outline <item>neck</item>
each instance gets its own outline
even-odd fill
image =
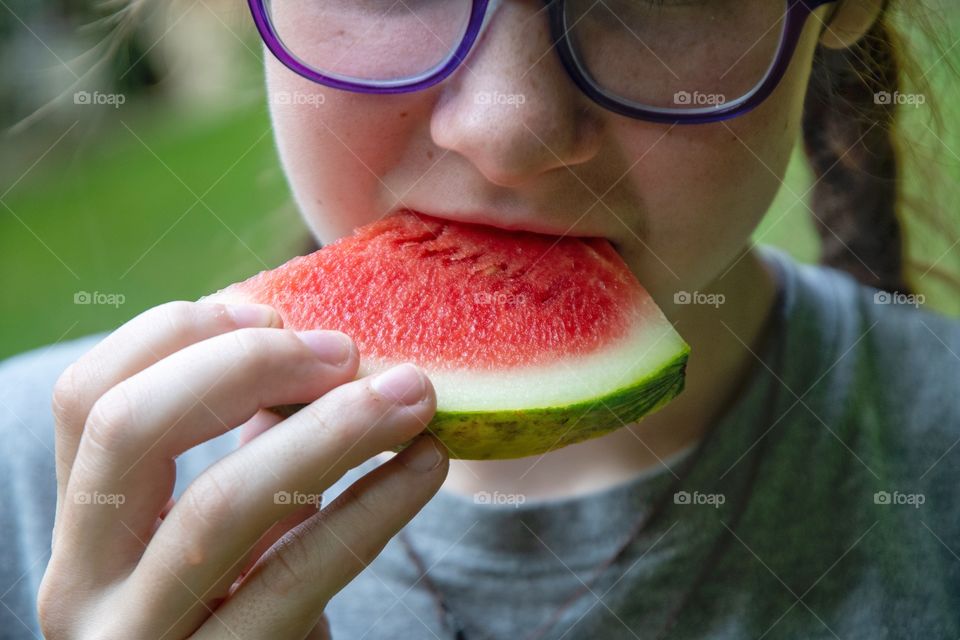
[[[678,306],[667,300],[661,305],[665,314],[691,347],[685,389],[674,401],[656,413],[604,436],[539,456],[509,460],[485,461],[451,460],[449,474],[443,486],[444,490],[468,496],[480,491],[523,495],[528,499],[543,499],[578,495],[604,489],[626,481],[700,440],[710,428],[752,366],[757,343],[768,318],[775,296],[775,279],[755,250],[751,249],[722,279],[715,280],[705,292],[723,294],[724,303],[717,307],[702,305]]]

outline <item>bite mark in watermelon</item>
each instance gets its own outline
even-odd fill
[[[360,377],[408,360],[420,366],[432,380],[437,396],[437,414],[427,427],[449,448],[451,458],[498,459],[534,455],[609,433],[662,407],[682,390],[689,348],[610,244],[604,239],[553,236],[450,221],[405,211],[356,229],[353,235],[220,291],[211,299],[226,302],[258,302],[275,307],[289,329],[337,329],[354,338],[361,356]]]

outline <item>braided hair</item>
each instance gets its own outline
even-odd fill
[[[936,50],[937,30],[924,12],[933,5],[885,0],[875,24],[859,41],[845,49],[831,49],[821,46],[816,52],[805,102],[802,126],[804,149],[816,182],[811,192],[813,222],[821,241],[821,263],[847,272],[860,282],[886,291],[910,293],[911,287],[907,275],[910,268],[938,277],[956,288],[960,283],[948,270],[914,260],[908,255],[905,216],[907,209],[916,215],[909,228],[916,229],[915,223],[925,223],[947,240],[957,236],[956,222],[919,200],[931,198],[934,207],[947,198],[932,199],[930,193],[941,193],[953,183],[934,163],[925,163],[920,179],[935,187],[917,197],[906,192],[903,160],[907,152],[917,152],[916,145],[902,145],[901,105],[897,95],[906,95],[908,81],[914,97],[928,98],[932,84],[902,46],[900,32],[894,27],[894,12],[910,12],[910,26],[927,37]],[[952,79],[958,76],[952,62],[941,53],[939,57]],[[943,123],[935,104],[927,104],[928,112],[942,129]]]
[[[901,70],[892,32],[882,15],[867,35],[848,48],[837,50],[820,47],[817,51],[805,101],[803,120],[803,143],[816,181],[811,193],[814,223],[821,241],[821,263],[847,271],[860,282],[893,292],[907,290],[904,274],[904,228],[898,216],[901,184],[901,170],[895,130],[896,105],[891,97],[900,92]]]

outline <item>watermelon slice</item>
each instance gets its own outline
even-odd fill
[[[408,360],[424,368],[437,393],[437,414],[428,427],[448,448],[452,458],[497,459],[534,455],[611,432],[663,406],[682,390],[689,348],[606,239],[549,236],[451,221],[404,211],[356,229],[353,235],[219,292],[212,299],[228,302],[258,302],[276,307],[287,327],[297,330],[316,328],[341,330],[355,340],[361,356],[360,376],[376,372]]]

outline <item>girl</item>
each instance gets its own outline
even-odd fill
[[[287,331],[269,307],[174,302],[143,313],[111,334],[15,358],[0,369],[3,437],[13,447],[1,463],[9,500],[3,512],[4,635],[63,638],[953,638],[960,634],[960,523],[955,497],[960,451],[960,326],[921,309],[907,282],[898,213],[901,190],[893,114],[905,95],[891,13],[898,3],[875,0],[534,0],[250,1],[253,16],[266,45],[266,78],[279,153],[297,202],[318,243],[326,243],[401,207],[501,228],[608,238],[692,347],[686,392],[661,412],[606,436],[534,458],[485,462],[452,460],[431,435],[390,459],[381,453],[421,433],[436,407],[432,384],[415,365],[402,365],[376,377],[354,380],[360,356],[347,335]],[[777,192],[795,141],[802,135],[816,178],[811,208],[824,238],[823,267],[801,266],[779,251],[750,243],[751,234]],[[295,401],[310,406],[283,421],[263,408]]]

